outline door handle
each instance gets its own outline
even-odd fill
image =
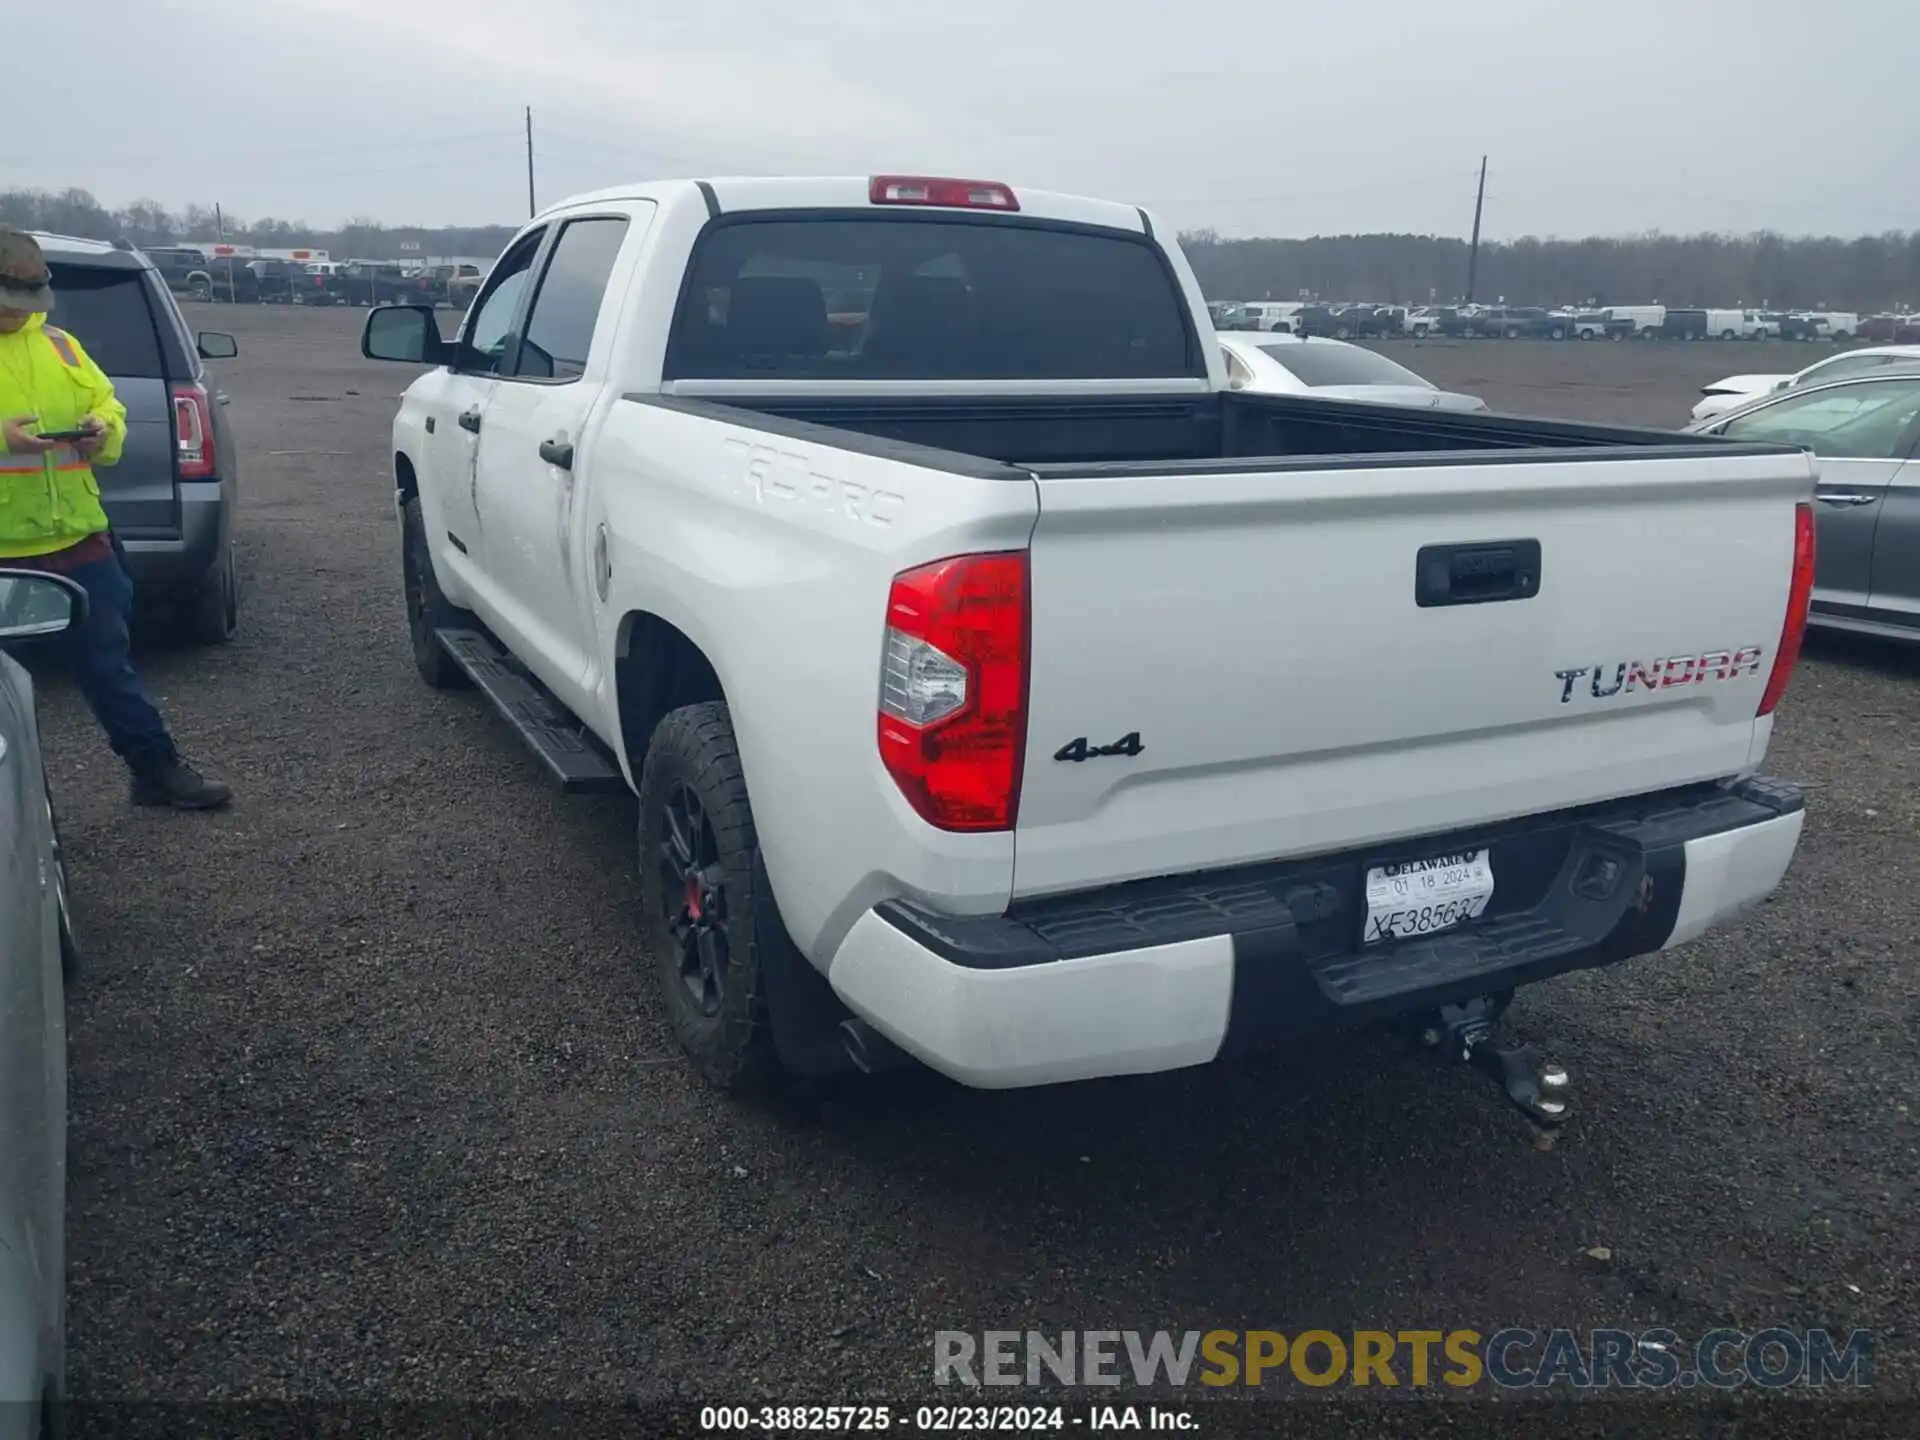
[[[1874,503],[1880,497],[1876,494],[1845,491],[1823,491],[1817,493],[1816,497],[1820,503],[1840,507],[1852,507]]]
[[[539,443],[538,452],[541,459],[547,463],[561,469],[570,471],[573,465],[574,449],[573,444],[556,439],[548,439]]]
[[[1416,555],[1415,600],[1420,608],[1517,601],[1531,598],[1541,589],[1542,551],[1537,539],[1522,539],[1506,541],[1422,546]]]
[[[481,426],[481,413],[478,408],[471,408],[461,413],[458,417],[458,423],[461,428],[475,434],[479,433]]]

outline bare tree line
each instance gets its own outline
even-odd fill
[[[1920,231],[1857,237],[1790,237],[1763,231],[1755,234],[1642,235],[1574,240],[1528,238],[1481,244],[1474,300],[1526,305],[1662,303],[1671,306],[1810,307],[1872,312],[1920,307]],[[1300,296],[1412,304],[1461,300],[1468,267],[1468,246],[1462,239],[1405,234],[1342,235],[1295,239],[1225,239],[1209,229],[1181,235],[1182,244],[1210,300],[1294,299]]]
[[[1920,307],[1920,232],[1895,232],[1852,239],[1761,234],[1642,235],[1574,240],[1528,238],[1482,244],[1474,299],[1515,304],[1655,303],[1690,305],[1839,308],[1865,312]],[[1462,299],[1468,259],[1465,240],[1400,233],[1228,240],[1207,229],[1179,237],[1209,298],[1227,300],[1327,298],[1414,304]],[[271,217],[248,220],[222,215],[228,241],[267,247],[323,246],[337,258],[395,259],[407,254],[494,257],[517,229],[511,224],[475,227],[390,226],[357,216],[332,229]],[[148,199],[111,210],[82,188],[62,191],[0,190],[0,219],[19,226],[97,239],[124,237],[141,247],[217,238],[214,207],[194,204],[177,211]]]

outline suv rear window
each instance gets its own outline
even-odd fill
[[[1307,342],[1290,345],[1270,345],[1259,348],[1309,387],[1360,385],[1388,385],[1433,388],[1422,377],[1373,351],[1336,342]]]
[[[1205,361],[1192,339],[1185,298],[1157,250],[1144,237],[1017,223],[895,217],[727,221],[711,227],[699,241],[668,347],[665,379],[993,380],[1205,377]]]
[[[78,265],[49,261],[57,304],[47,322],[74,335],[104,373],[117,378],[167,378],[163,354],[149,303],[143,271]]]

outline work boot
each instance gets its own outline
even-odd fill
[[[207,810],[220,808],[228,804],[232,797],[231,788],[225,784],[207,779],[175,755],[134,769],[131,785],[132,804],[143,806],[163,806],[188,810]]]

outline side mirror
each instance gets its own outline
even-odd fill
[[[363,331],[361,349],[365,358],[433,366],[449,364],[455,347],[441,337],[433,309],[429,306],[395,305],[378,307],[368,314]]]
[[[197,334],[196,341],[199,355],[205,359],[233,359],[239,354],[237,341],[233,335],[223,332],[202,331]]]
[[[87,594],[79,584],[65,577],[24,570],[0,568],[0,641],[50,637],[64,632],[84,619],[87,612]]]

